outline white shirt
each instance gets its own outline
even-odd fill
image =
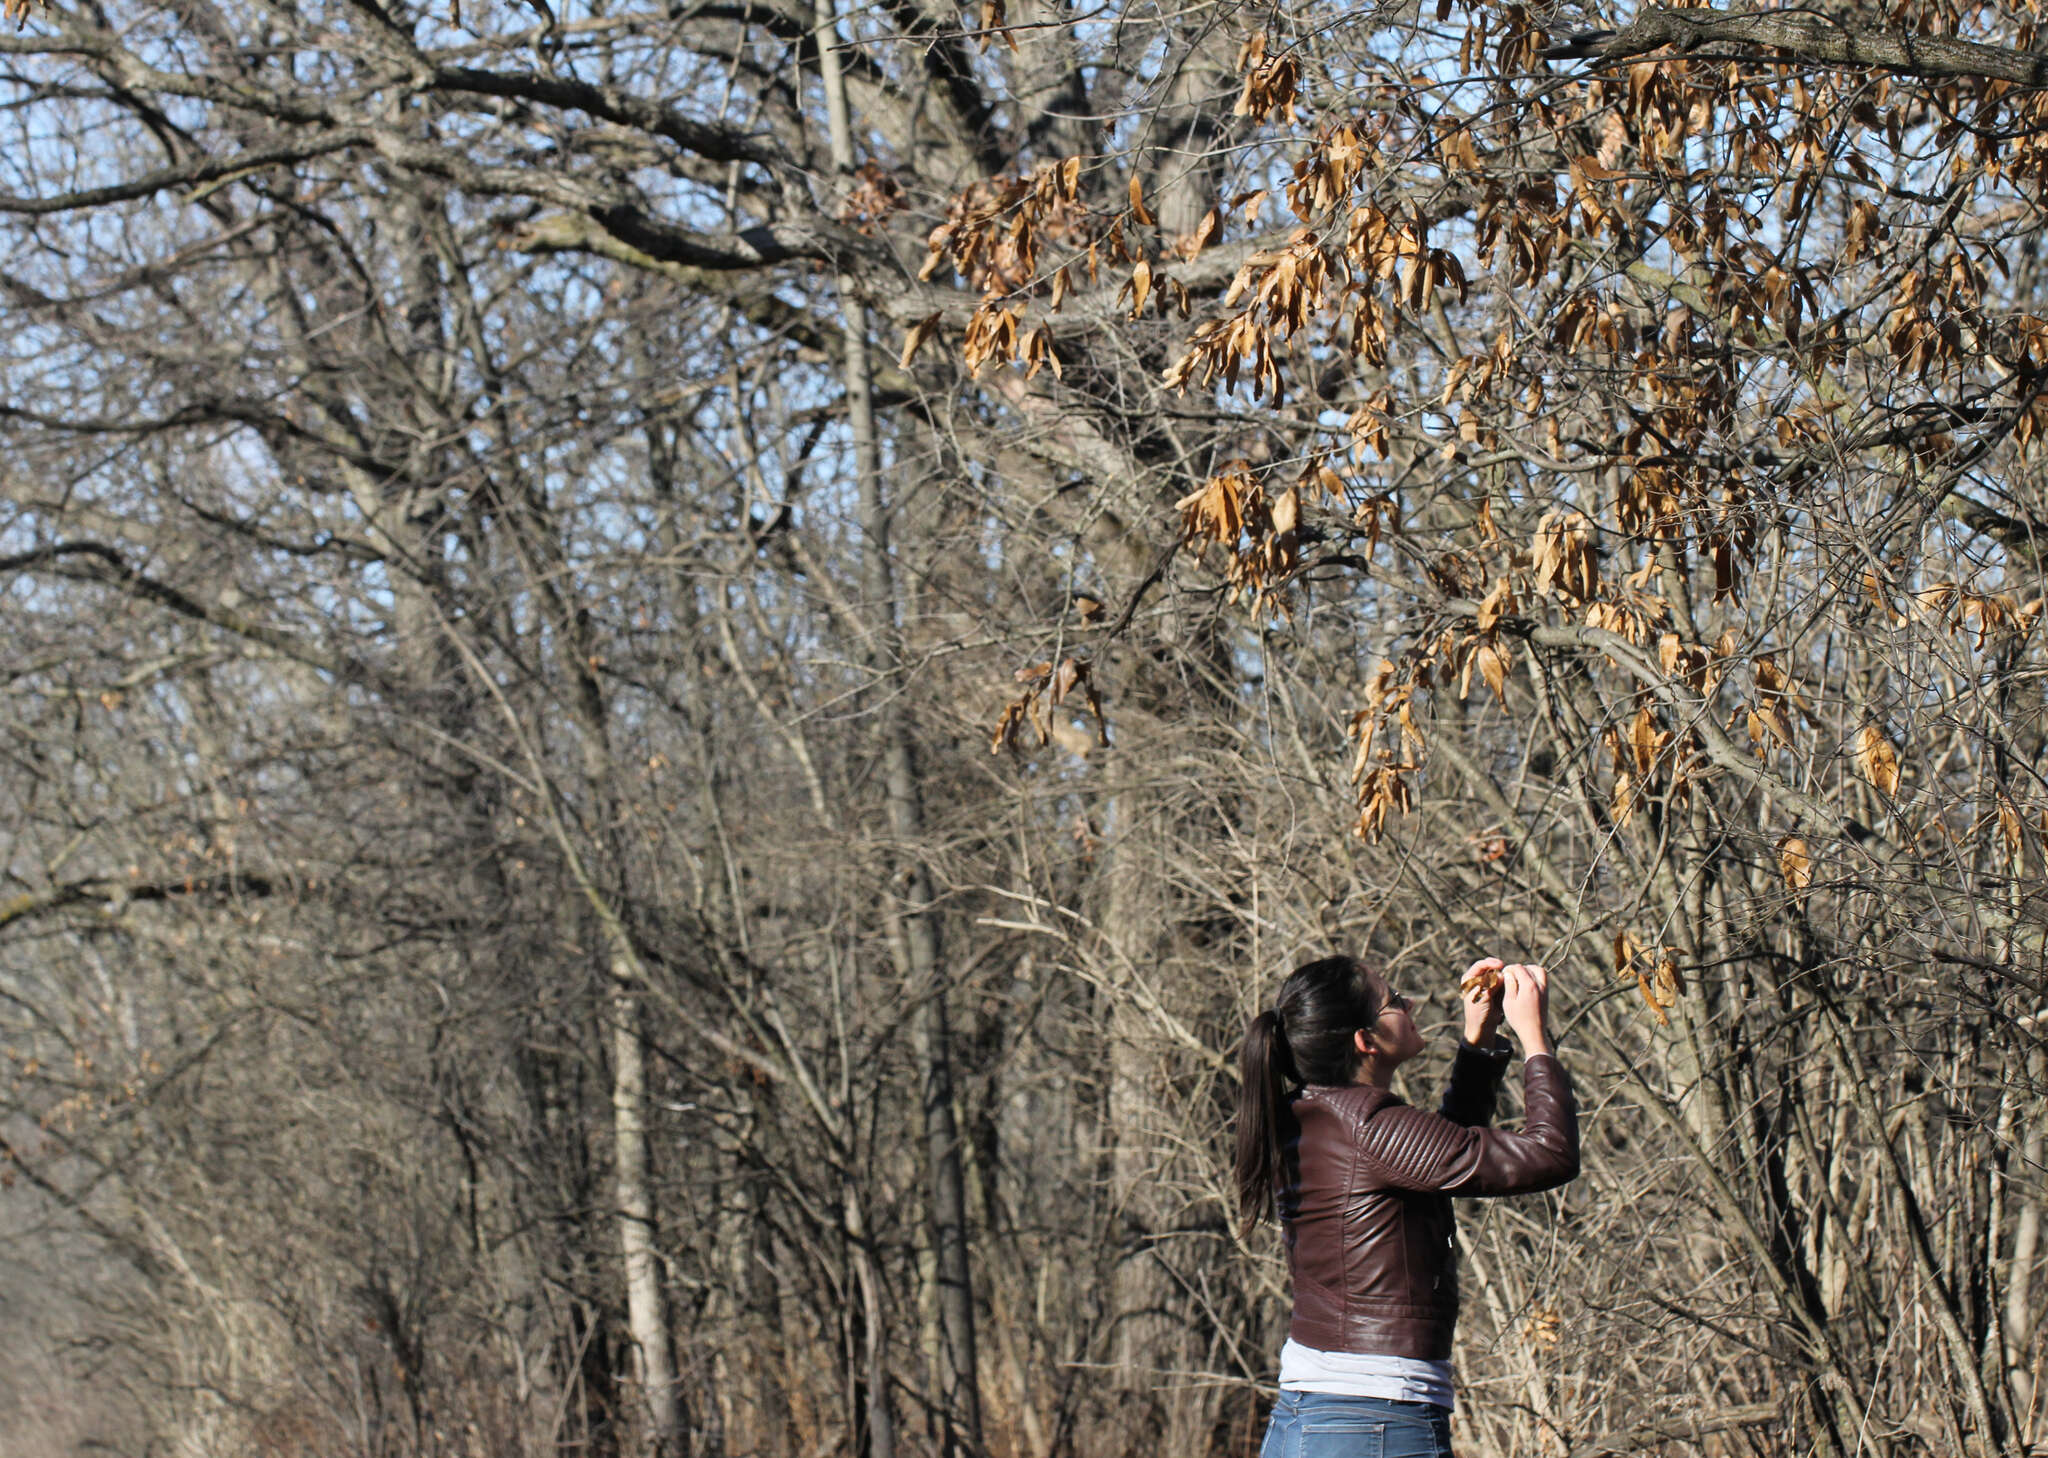
[[[1299,1344],[1290,1338],[1282,1348],[1279,1381],[1282,1390],[1371,1397],[1387,1400],[1430,1403],[1449,1410],[1454,1409],[1454,1378],[1451,1363],[1386,1355],[1322,1351]]]

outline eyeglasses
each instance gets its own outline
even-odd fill
[[[1383,1011],[1398,1011],[1412,1014],[1414,1005],[1411,1000],[1397,993],[1390,993],[1388,997]]]

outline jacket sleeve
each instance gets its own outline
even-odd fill
[[[1493,1122],[1498,1092],[1513,1049],[1506,1041],[1496,1037],[1491,1047],[1483,1048],[1459,1041],[1449,1080],[1438,1109],[1440,1115],[1457,1124],[1473,1127],[1487,1127]]]
[[[1442,1115],[1402,1105],[1387,1106],[1366,1122],[1359,1150],[1365,1173],[1381,1187],[1462,1196],[1500,1196],[1542,1191],[1567,1183],[1579,1172],[1579,1143],[1575,1104],[1568,1077],[1554,1056],[1541,1055],[1527,1060],[1523,1071],[1527,1119],[1521,1132],[1464,1126]]]

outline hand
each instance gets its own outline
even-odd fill
[[[1490,1048],[1503,1017],[1503,984],[1499,974],[1504,964],[1500,958],[1487,957],[1473,963],[1461,979],[1460,994],[1464,1009],[1464,1042],[1477,1047]]]
[[[1541,966],[1509,963],[1502,968],[1504,991],[1502,1009],[1505,1022],[1522,1045],[1525,1057],[1551,1052],[1546,1025],[1547,1011],[1547,970]]]

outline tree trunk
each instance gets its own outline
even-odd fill
[[[636,1350],[636,1369],[650,1428],[651,1452],[658,1458],[679,1458],[684,1449],[680,1394],[656,1247],[646,1122],[647,1077],[639,1001],[632,989],[632,969],[615,958],[613,1102],[619,1230],[625,1274],[629,1328]]]

